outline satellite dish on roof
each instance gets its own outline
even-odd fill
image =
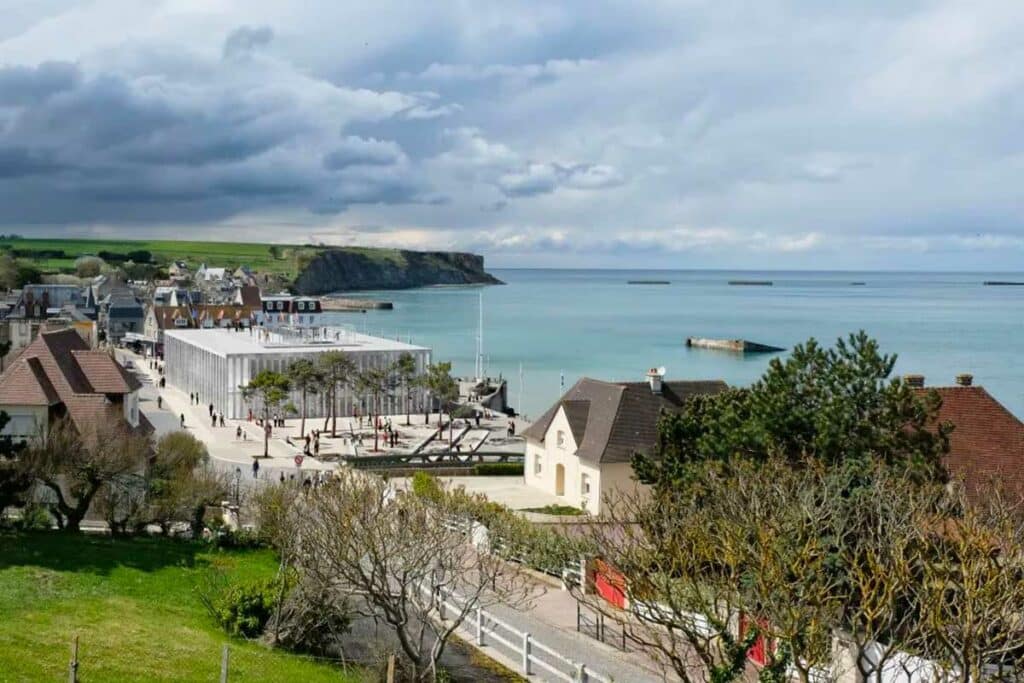
[[[666,368],[665,366],[661,366],[657,368],[657,373],[662,376],[666,376]]]

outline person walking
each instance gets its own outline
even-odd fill
[[[242,430],[241,426],[237,426],[236,429],[236,440],[241,440],[242,436]]]
[[[283,484],[285,481],[285,475],[283,471],[281,471],[279,479],[281,484]]]
[[[158,409],[161,409],[162,407],[162,397],[158,395],[157,402]]]
[[[215,428],[217,425],[217,420],[216,415],[211,415],[211,426]]]
[[[212,417],[214,414],[214,405],[211,403],[208,408],[210,416]]]
[[[180,416],[180,424],[181,428],[185,428],[185,417],[183,413]]]
[[[225,422],[224,415],[221,411],[219,418],[220,424],[221,427],[225,427]]]
[[[258,459],[254,458],[253,461],[252,467],[253,479],[257,479],[258,477],[260,466]]]

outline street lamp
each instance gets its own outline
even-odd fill
[[[236,467],[235,472],[235,503],[237,507],[239,505],[240,493],[240,482],[242,474],[240,467]]]

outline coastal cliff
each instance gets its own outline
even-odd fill
[[[433,285],[498,284],[503,283],[485,271],[483,257],[475,254],[456,252],[426,252],[380,249],[342,248],[324,251],[311,260],[294,281],[294,289],[298,294],[315,295],[341,291],[384,289],[402,289]]]

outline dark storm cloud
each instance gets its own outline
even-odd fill
[[[271,0],[220,0],[211,12],[208,3],[134,3],[123,0],[26,3],[0,35],[0,223],[133,223],[132,229],[197,225],[213,237],[227,218],[309,225],[308,233],[329,234],[334,226],[366,224],[395,227],[372,235],[378,243],[476,245],[517,265],[556,250],[585,265],[589,254],[605,265],[652,265],[651,254],[665,253],[663,265],[686,265],[672,255],[700,253],[700,264],[858,267],[883,254],[887,267],[907,255],[917,267],[966,264],[948,254],[967,250],[1018,268],[1024,249],[1019,179],[1024,172],[1024,42],[1024,4],[1010,0],[780,3],[599,1],[474,3],[377,0],[371,5],[313,0],[286,9]],[[272,226],[264,236],[284,239]]]
[[[56,93],[71,89],[79,82],[81,75],[77,67],[73,64],[61,62],[45,62],[36,67],[12,66],[0,68],[0,106],[11,105],[25,105],[40,101]]]

